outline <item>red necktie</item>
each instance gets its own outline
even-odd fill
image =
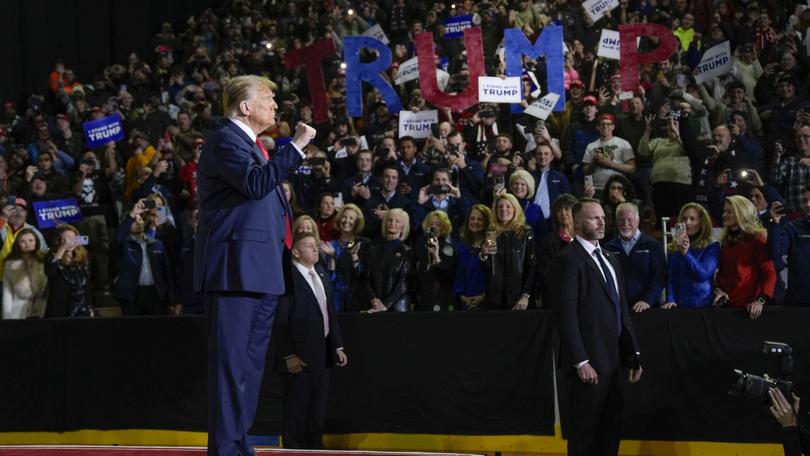
[[[286,204],[285,206],[285,245],[287,249],[291,249],[292,245],[292,235],[291,222],[289,214],[286,209]],[[256,139],[256,143],[263,155],[266,160],[269,160],[269,154],[266,148],[258,136]],[[285,197],[287,195],[282,195]]]
[[[266,160],[269,160],[269,154],[265,146],[258,136],[256,139],[256,143],[263,155]]]

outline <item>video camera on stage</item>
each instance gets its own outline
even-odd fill
[[[787,344],[779,342],[764,341],[763,348],[764,353],[778,356],[781,360],[780,377],[772,378],[766,374],[761,376],[745,373],[738,369],[734,369],[735,374],[737,374],[737,381],[727,393],[732,396],[739,397],[757,398],[770,401],[768,392],[770,388],[778,388],[786,398],[792,398],[792,393],[796,391],[793,383],[789,378],[793,371],[793,367],[792,348]]]

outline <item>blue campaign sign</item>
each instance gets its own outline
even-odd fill
[[[84,123],[83,126],[87,143],[89,148],[94,149],[113,141],[119,141],[125,139],[125,134],[121,117],[117,114]]]
[[[33,206],[35,213],[38,227],[41,229],[51,228],[63,223],[73,223],[82,220],[81,210],[74,197],[69,199],[54,200],[33,202]]]
[[[464,30],[473,26],[473,15],[461,16],[449,17],[445,19],[444,24],[446,31],[444,35],[445,39],[459,38],[463,37]]]

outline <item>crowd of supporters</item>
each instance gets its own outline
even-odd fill
[[[619,257],[627,274],[626,291],[634,311],[720,305],[745,308],[754,319],[769,305],[810,305],[810,243],[810,103],[807,98],[809,6],[798,2],[744,2],[736,0],[625,0],[594,24],[577,1],[426,2],[409,0],[252,2],[236,0],[225,9],[191,16],[178,33],[170,23],[162,24],[146,55],[130,54],[126,62],[109,65],[91,79],[79,81],[67,62],[57,61],[43,91],[20,102],[4,101],[0,115],[0,274],[3,284],[2,318],[95,315],[98,302],[115,298],[125,315],[202,313],[201,298],[192,291],[197,163],[207,135],[222,122],[222,86],[238,74],[264,74],[277,83],[278,123],[260,137],[270,153],[287,140],[298,121],[318,129],[306,162],[283,184],[296,216],[293,229],[317,234],[323,267],[331,273],[339,311],[522,309],[547,306],[554,256],[575,237],[571,208],[582,195],[600,199],[606,212],[605,248]],[[395,62],[385,74],[409,111],[434,109],[421,94],[418,80],[395,85],[397,66],[415,55],[415,36],[426,31],[435,37],[440,87],[447,92],[462,91],[470,79],[463,39],[444,37],[444,19],[469,14],[482,30],[486,74],[503,75],[503,29],[516,26],[532,41],[551,22],[564,26],[566,109],[543,120],[511,111],[510,105],[481,103],[459,113],[439,106],[439,123],[427,140],[399,135],[397,116],[373,87],[363,84],[364,116],[347,116],[345,71],[341,57],[343,39],[379,23],[389,39]],[[642,65],[640,86],[630,95],[620,91],[619,61],[595,56],[601,30],[643,21],[670,26],[679,44],[676,54],[661,63]],[[302,67],[286,68],[284,54],[322,39],[332,39],[339,53],[322,61],[330,120],[319,124],[313,120],[312,97]],[[81,124],[115,114],[122,117],[127,139],[88,150]],[[704,50],[728,40],[733,53],[733,71],[700,83],[693,76]],[[73,197],[82,211],[81,221],[40,228],[32,204]],[[524,107],[547,90],[544,61],[524,58]],[[678,227],[668,245],[661,242],[661,218]],[[641,38],[641,49],[655,47],[653,38]]]

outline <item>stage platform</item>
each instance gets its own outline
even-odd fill
[[[0,446],[0,456],[183,456],[206,455],[206,449],[202,447],[136,446]],[[325,450],[293,450],[274,448],[256,448],[256,454],[261,455],[294,456],[474,456],[470,453],[408,452],[343,451]]]

